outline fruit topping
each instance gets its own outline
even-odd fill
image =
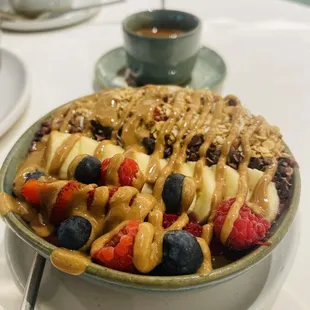
[[[199,224],[191,221],[182,229],[190,233],[196,237],[201,237],[202,231],[202,226]],[[178,218],[178,216],[174,214],[168,214],[164,213],[163,216],[163,223],[162,225],[164,229],[165,229],[171,226]]]
[[[122,187],[123,186],[131,186],[133,185],[133,181],[137,176],[138,170],[139,172],[139,167],[138,165],[133,159],[129,158],[125,158],[118,171],[119,181]]]
[[[163,240],[163,253],[162,262],[161,266],[163,271],[166,275],[183,275],[195,273],[199,268],[203,261],[203,253],[200,246],[195,237],[191,234],[183,230],[173,230],[165,233]]]
[[[106,183],[106,178],[107,170],[111,160],[111,158],[106,158],[106,159],[102,161],[101,166],[101,182],[104,186]]]
[[[168,176],[165,182],[162,193],[162,197],[166,207],[167,212],[176,214],[185,211],[187,211],[194,199],[196,190],[194,180],[182,174],[177,173],[173,173]],[[186,192],[186,195],[183,194]]]
[[[96,251],[93,257],[97,262],[109,268],[131,273],[136,272],[133,262],[133,249],[134,245],[135,237],[138,231],[140,222],[136,220],[130,220],[127,225],[108,241],[100,250]],[[100,237],[104,238],[105,236]]]
[[[37,180],[41,177],[45,175],[44,173],[38,170],[35,170],[37,171],[27,173],[25,176],[25,182],[26,182],[31,179],[33,179]]]
[[[117,192],[119,188],[117,187],[110,187],[109,190],[109,196],[111,199],[116,192]]]
[[[112,158],[108,158],[104,160],[101,164],[101,182],[103,185],[118,186],[131,186],[135,187],[140,190],[143,187],[145,180],[144,176],[139,167],[136,161],[130,158],[126,158],[120,154],[115,154]]]
[[[81,190],[82,185],[81,183],[74,181],[70,181],[72,182],[68,182],[65,186],[64,185],[58,194],[56,201],[56,202],[53,207],[52,210],[50,217],[50,221],[52,224],[59,225],[62,221],[66,219],[69,213],[69,207],[74,195],[80,188]]]
[[[241,208],[237,218],[234,223],[233,228],[227,240],[225,245],[230,248],[234,250],[242,250],[247,249],[259,244],[262,244],[261,240],[265,239],[267,235],[270,228],[270,222],[261,215],[258,215],[252,212],[245,202]],[[235,197],[222,202],[217,209],[214,221],[214,231],[217,238],[220,239],[222,229],[227,215],[231,207],[235,201]]]
[[[87,242],[91,234],[92,227],[90,222],[86,218],[79,216],[72,216],[67,219],[61,223],[57,231],[57,235],[59,244],[59,246],[72,250],[77,250],[83,247]]]
[[[91,156],[86,156],[80,161],[76,167],[74,175],[77,181],[78,181],[85,184],[90,184],[94,183],[98,184],[99,182],[101,170],[101,164],[100,160],[95,157]]]
[[[22,195],[28,202],[33,204],[38,205],[40,204],[40,190],[43,185],[45,184],[35,179],[30,179],[23,185],[22,190]]]
[[[146,148],[147,152],[148,155],[152,154],[154,152],[155,144],[155,140],[156,139],[152,138],[145,137],[144,139],[143,137],[142,143],[145,148]]]

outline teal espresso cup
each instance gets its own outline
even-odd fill
[[[155,10],[136,13],[126,18],[123,23],[124,47],[126,51],[127,63],[128,67],[136,78],[138,84],[174,84],[181,85],[187,83],[190,79],[191,75],[200,47],[201,27],[201,23],[198,17],[186,12],[170,10]]]

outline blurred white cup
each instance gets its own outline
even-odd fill
[[[48,10],[67,8],[71,7],[73,0],[10,0],[12,6],[16,12],[22,13],[28,15],[35,15],[40,13],[44,11],[50,11]]]

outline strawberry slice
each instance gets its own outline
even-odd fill
[[[104,185],[106,184],[106,176],[109,163],[110,165],[111,158],[108,158],[104,160],[103,161],[101,164],[101,184]]]
[[[70,181],[62,188],[58,194],[55,205],[53,207],[50,218],[50,222],[55,225],[58,225],[69,216],[69,206],[75,192],[82,188],[83,185],[81,183],[74,181]]]
[[[45,184],[35,179],[30,179],[23,185],[22,190],[22,194],[25,199],[30,203],[36,205],[40,205],[40,190],[44,185]]]
[[[134,245],[135,237],[138,231],[140,222],[137,220],[131,220],[124,228],[99,250],[94,254],[93,258],[100,264],[106,267],[117,270],[126,272],[135,273],[136,271],[133,262],[133,249]]]
[[[120,188],[116,187],[109,187],[108,191],[109,189],[109,199],[111,199],[118,190]]]

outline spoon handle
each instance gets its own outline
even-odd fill
[[[45,265],[46,259],[42,256],[40,254],[36,253],[34,257],[34,259],[27,281],[25,288],[22,304],[20,310],[34,310],[39,289],[41,280]]]

